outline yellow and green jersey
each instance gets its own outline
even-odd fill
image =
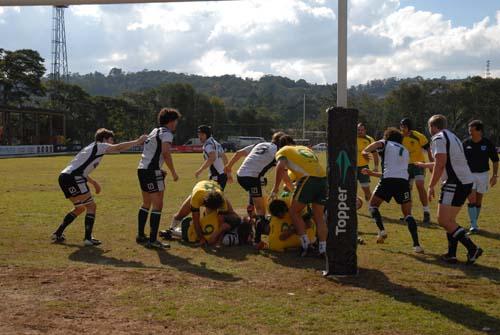
[[[204,199],[206,195],[210,192],[215,191],[219,193],[224,197],[223,192],[220,186],[216,181],[210,180],[205,180],[197,183],[194,187],[191,194],[191,208],[198,209],[203,206]],[[224,204],[220,211],[224,211],[228,208],[226,199],[224,198]]]
[[[363,157],[362,152],[366,147],[375,141],[371,136],[366,135],[363,137],[357,137],[357,150],[358,154],[357,159],[357,166],[360,167],[369,165],[369,161],[365,158]]]
[[[413,163],[421,161],[425,161],[425,158],[423,150],[429,148],[429,142],[425,135],[415,130],[411,130],[408,135],[403,137],[403,141],[402,143],[404,147],[408,150],[410,156],[409,160],[409,164],[413,164]]]
[[[284,159],[287,161],[288,169],[292,171],[298,180],[299,179],[305,176],[322,177],[326,177],[326,171],[320,163],[318,158],[314,152],[310,148],[303,146],[285,146],[278,151],[275,156],[277,161]]]

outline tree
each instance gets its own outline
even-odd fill
[[[27,49],[23,49],[15,51],[11,51],[0,49],[0,84],[2,104],[6,105],[11,104],[21,105],[35,96],[39,97],[44,95],[44,89],[41,80],[46,70],[43,64],[44,60],[37,51]]]

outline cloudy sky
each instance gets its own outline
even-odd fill
[[[66,25],[69,65],[71,72],[86,73],[96,71],[107,73],[111,67],[119,67],[126,71],[161,70],[208,75],[234,74],[243,77],[258,78],[266,73],[319,83],[336,82],[337,22],[337,0],[247,0],[233,2],[80,6],[73,6],[66,10]],[[361,83],[374,79],[411,76],[460,78],[471,75],[484,75],[486,60],[491,59],[492,74],[500,78],[500,0],[349,0],[349,85]],[[0,47],[10,50],[29,48],[38,50],[45,59],[49,69],[52,9],[48,7],[0,7]]]

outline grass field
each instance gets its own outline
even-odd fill
[[[324,334],[500,334],[500,187],[496,187],[487,195],[480,222],[483,233],[473,238],[486,252],[476,265],[464,266],[465,250],[459,246],[461,264],[450,266],[436,259],[446,248],[444,232],[434,224],[419,230],[425,255],[413,255],[407,227],[399,223],[399,210],[393,203],[382,208],[389,237],[384,245],[375,244],[376,226],[368,219],[366,204],[359,212],[359,227],[366,244],[359,247],[359,275],[353,278],[325,279],[319,275],[325,264],[317,259],[300,259],[293,253],[256,252],[250,247],[236,247],[217,250],[196,248],[174,242],[168,251],[151,251],[135,243],[137,211],[141,203],[136,174],[138,155],[107,156],[93,175],[103,186],[103,194],[96,196],[97,210],[95,236],[104,242],[99,248],[82,247],[83,221],[81,217],[66,230],[66,245],[52,245],[48,239],[70,207],[60,191],[57,182],[58,174],[71,157],[0,159],[0,334],[71,334],[75,333],[116,334]],[[168,182],[161,228],[169,223],[172,215],[193,186],[195,168],[200,164],[201,154],[179,154],[173,156],[180,178],[179,183]],[[227,193],[237,209],[243,210],[247,198],[238,185],[228,185]],[[466,210],[460,214],[460,222],[466,226]],[[419,208],[414,214],[420,221],[422,212]]]

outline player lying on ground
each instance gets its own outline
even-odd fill
[[[383,223],[379,208],[383,201],[389,202],[393,197],[400,206],[413,241],[413,250],[417,253],[423,253],[424,251],[419,242],[416,222],[411,213],[412,208],[408,169],[409,152],[402,145],[403,136],[397,129],[390,127],[384,133],[384,139],[371,144],[363,150],[363,155],[368,156],[374,151],[378,151],[382,162],[382,173],[376,172],[363,168],[362,173],[381,178],[370,200],[369,210],[379,230],[377,243],[383,243],[387,236]]]
[[[324,220],[324,207],[327,196],[327,183],[326,172],[319,162],[318,158],[310,148],[303,146],[296,146],[292,137],[288,135],[285,135],[280,138],[279,145],[281,149],[276,154],[277,161],[275,183],[271,194],[271,198],[275,198],[283,180],[288,183],[287,187],[293,190],[293,186],[285,177],[288,170],[292,171],[298,180],[289,212],[293,223],[301,240],[302,249],[301,256],[306,256],[308,252],[310,243],[309,239],[305,231],[305,223],[301,215],[304,208],[310,203],[312,207],[314,221],[316,221],[319,240],[319,245],[318,249],[320,255],[325,255],[326,251],[326,240],[328,232],[326,224]]]
[[[265,177],[266,172],[276,165],[275,155],[279,148],[279,140],[285,134],[281,132],[273,134],[271,142],[265,142],[248,146],[236,152],[236,153],[225,167],[224,170],[226,174],[230,175],[234,164],[244,157],[246,157],[237,172],[237,179],[240,186],[249,193],[249,204],[255,205],[257,231],[262,230],[262,225],[266,225],[266,202],[263,196],[262,186],[267,184]],[[261,243],[260,234],[256,232],[255,243]]]
[[[441,192],[437,213],[439,225],[443,227],[447,233],[448,247],[448,252],[442,256],[443,260],[450,263],[456,263],[457,259],[456,255],[458,242],[462,243],[467,249],[467,264],[472,264],[482,255],[483,251],[480,247],[476,246],[466,233],[465,229],[457,224],[456,218],[461,208],[470,194],[472,190],[474,178],[467,163],[462,144],[456,135],[447,129],[447,119],[442,115],[434,115],[428,121],[428,127],[429,131],[432,136],[431,147],[434,162],[429,163],[417,162],[418,166],[432,169],[432,174],[428,189],[428,198],[431,202],[435,196],[435,187],[442,180]]]
[[[208,242],[209,245],[214,245],[218,248],[220,245],[227,246],[247,245],[252,243],[252,227],[250,222],[242,220],[238,215],[232,214],[223,215],[223,221],[219,223],[219,215],[215,212],[205,213],[200,220],[200,224],[203,235]],[[177,238],[189,243],[198,243],[199,241],[197,237],[196,230],[191,217],[186,217],[181,221],[181,226],[171,231],[172,238]],[[215,234],[219,237],[212,238]]]
[[[177,213],[173,217],[170,229],[161,232],[160,235],[167,239],[172,238],[173,232],[181,223],[184,218],[192,213],[193,224],[196,232],[196,236],[201,245],[208,244],[215,244],[219,239],[221,234],[233,228],[232,224],[236,221],[224,222],[224,215],[237,215],[234,210],[230,202],[226,199],[220,186],[216,181],[210,180],[198,182],[194,187],[191,194],[185,200]],[[221,228],[218,234],[213,234],[209,240],[206,240],[200,225],[200,208],[204,206],[208,214],[214,211],[218,213],[218,218]]]
[[[159,113],[157,118],[158,126],[151,131],[144,146],[137,172],[140,185],[143,202],[138,214],[138,234],[136,238],[137,243],[147,243],[147,247],[152,248],[167,248],[170,246],[157,240],[158,233],[163,205],[166,172],[162,168],[164,161],[170,171],[174,182],[178,180],[178,176],[176,172],[170,151],[173,139],[173,135],[177,126],[178,120],[181,116],[177,110],[170,108],[163,108]],[[145,234],[144,229],[150,211],[150,232],[149,239]]]
[[[96,205],[90,190],[87,184],[87,181],[93,185],[97,194],[101,193],[101,188],[98,182],[88,176],[99,164],[104,154],[115,153],[126,150],[134,146],[143,144],[148,136],[144,135],[133,141],[114,144],[114,133],[106,129],[102,128],[97,130],[95,137],[95,141],[81,150],[59,176],[59,185],[66,198],[70,200],[75,207],[71,212],[67,213],[59,227],[52,235],[53,242],[61,242],[65,240],[64,231],[79,215],[86,211],[85,222],[85,226],[84,245],[89,246],[102,244],[99,240],[93,238],[92,233],[95,220],[96,210]]]

